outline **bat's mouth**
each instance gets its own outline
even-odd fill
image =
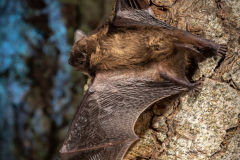
[[[75,67],[73,68],[77,71],[79,71],[79,68]]]

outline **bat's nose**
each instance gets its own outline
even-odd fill
[[[73,64],[71,58],[69,58],[68,61],[69,64],[73,66]]]

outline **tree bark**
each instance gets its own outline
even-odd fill
[[[193,81],[202,80],[202,91],[196,96],[191,96],[187,93],[176,95],[160,101],[147,109],[139,118],[135,126],[135,132],[141,139],[133,144],[126,154],[124,160],[143,159],[159,160],[164,159],[168,160],[183,159],[239,159],[240,155],[240,127],[239,123],[240,111],[240,57],[240,17],[240,1],[226,0],[200,0],[149,0],[147,1],[155,13],[156,17],[174,26],[192,33],[219,43],[227,43],[229,50],[225,58],[215,57],[209,59],[199,64],[199,68],[193,77]]]

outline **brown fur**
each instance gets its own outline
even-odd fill
[[[173,36],[172,31],[166,30],[160,28],[152,27],[144,27],[122,28],[117,28],[111,29],[110,24],[106,23],[100,27],[93,33],[75,43],[72,49],[71,58],[74,58],[73,53],[76,49],[80,50],[83,52],[87,53],[87,62],[85,67],[88,68],[89,72],[92,74],[99,71],[126,69],[140,69],[146,66],[151,63],[164,61],[166,58],[171,56],[174,50],[174,44],[177,39]]]
[[[132,69],[138,71],[142,70],[153,64],[158,64],[159,73],[163,72],[171,77],[179,78],[187,82],[186,75],[186,70],[190,65],[190,70],[195,70],[193,66],[188,64],[192,58],[196,64],[216,54],[221,55],[226,52],[226,45],[219,45],[211,41],[196,36],[184,31],[176,29],[167,29],[156,27],[137,26],[133,27],[117,27],[111,26],[111,23],[106,23],[101,26],[93,33],[77,41],[74,45],[71,52],[71,56],[69,60],[70,64],[75,67],[75,69],[93,77],[100,71],[117,70],[127,70]],[[74,53],[76,51],[86,53],[86,60],[83,64],[81,59]]]

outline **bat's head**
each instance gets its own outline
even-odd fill
[[[76,71],[80,71],[87,75],[88,75],[87,66],[87,60],[86,45],[86,41],[84,40],[87,36],[86,35],[83,31],[79,30],[78,29],[75,33],[74,38],[75,43],[74,44],[73,48],[72,48],[70,57],[68,61],[68,63],[72,66],[73,66]]]
[[[73,54],[70,55],[72,55],[70,59],[69,57],[68,63],[75,68],[76,71],[80,71],[84,72],[85,65],[86,61],[86,53],[83,52],[79,50],[74,50]]]

